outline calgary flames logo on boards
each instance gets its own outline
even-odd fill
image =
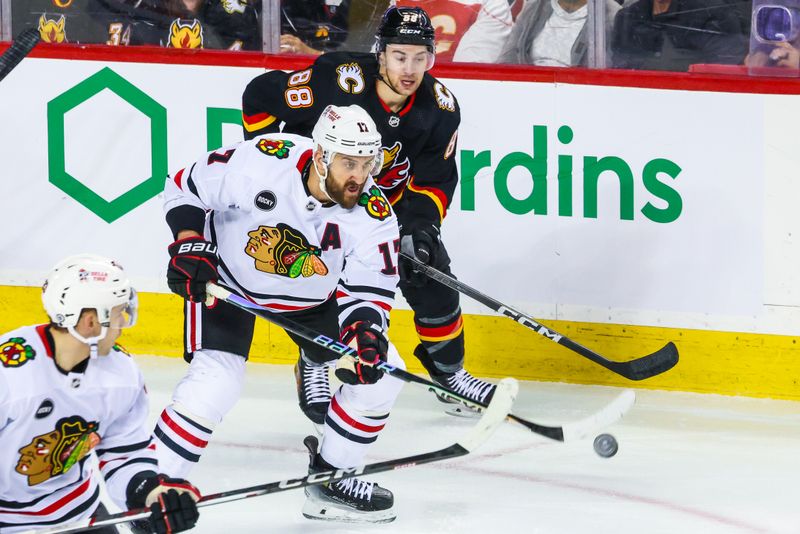
[[[410,163],[407,157],[398,162],[398,158],[402,149],[402,144],[398,141],[390,148],[383,148],[383,165],[380,173],[376,180],[377,185],[384,190],[389,190],[393,189],[408,179],[410,170]]]
[[[169,47],[188,49],[196,49],[203,48],[203,30],[199,20],[195,19],[187,20],[175,19],[170,26]]]
[[[65,18],[62,14],[58,19],[47,19],[43,13],[38,22],[38,30],[42,41],[48,43],[62,43],[66,41],[65,22]]]

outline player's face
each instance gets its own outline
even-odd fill
[[[353,208],[364,188],[367,178],[375,164],[375,158],[371,156],[350,156],[336,153],[334,158],[329,167],[328,174],[325,185],[329,195],[335,202],[346,209]]]
[[[59,439],[59,433],[56,431],[50,433],[37,436],[27,445],[19,449],[20,457],[14,471],[28,477],[37,477],[39,475],[45,475],[47,479],[50,475],[52,464],[51,458]]]
[[[128,320],[125,314],[126,305],[119,305],[111,309],[112,311],[106,336],[98,342],[98,354],[103,355],[107,355],[121,334],[122,328],[124,328]]]
[[[431,56],[427,48],[423,45],[389,44],[383,54],[382,75],[390,84],[395,91],[402,95],[409,96],[419,88],[425,72],[429,67]]]

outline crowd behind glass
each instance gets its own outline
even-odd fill
[[[436,29],[437,62],[467,62],[565,67],[605,68],[798,76],[800,65],[800,0],[397,0],[399,6],[420,6],[428,12]],[[390,1],[379,0],[0,0],[0,39],[8,40],[27,27],[37,27],[44,42],[131,46],[142,45],[310,55],[336,50],[370,51],[377,22]]]

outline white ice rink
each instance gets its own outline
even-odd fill
[[[305,497],[301,489],[203,508],[196,532],[215,533],[341,533],[345,532],[430,533],[493,533],[498,532],[608,534],[704,533],[800,533],[800,403],[794,402],[637,390],[637,403],[622,421],[607,429],[619,439],[620,451],[613,459],[599,458],[593,451],[591,439],[565,444],[547,440],[508,422],[475,454],[458,459],[381,474],[371,478],[394,492],[398,517],[392,524],[359,526],[305,520],[300,512]],[[301,440],[312,429],[297,406],[293,373],[289,366],[249,364],[244,396],[218,429],[191,479],[206,494],[305,475],[308,459]],[[407,384],[387,426],[368,456],[367,462],[430,451],[454,443],[474,421],[445,415],[433,395]],[[523,382],[513,413],[540,423],[560,423],[583,417],[612,398],[617,391],[613,388],[550,383]],[[171,389],[184,373],[187,364],[172,358],[138,357],[150,390],[153,422],[169,399]]]

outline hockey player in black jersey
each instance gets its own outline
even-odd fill
[[[289,73],[273,71],[260,75],[249,83],[243,95],[243,122],[246,138],[278,130],[283,122],[283,132],[308,134],[321,110],[328,104],[343,105],[356,104],[368,111],[382,135],[384,163],[376,182],[393,205],[400,223],[400,241],[394,247],[451,275],[449,257],[440,237],[440,227],[450,204],[458,179],[455,157],[460,113],[456,98],[442,83],[428,73],[434,62],[434,28],[423,9],[389,7],[376,33],[376,54],[336,52],[321,55],[309,68]],[[414,312],[415,325],[420,341],[415,352],[434,380],[459,393],[489,403],[495,386],[470,375],[464,368],[464,333],[458,293],[428,279],[400,259],[400,281],[401,291]],[[302,409],[313,420],[323,413],[329,397],[318,385],[328,379],[324,367],[310,367],[300,359],[298,366],[298,392]]]

